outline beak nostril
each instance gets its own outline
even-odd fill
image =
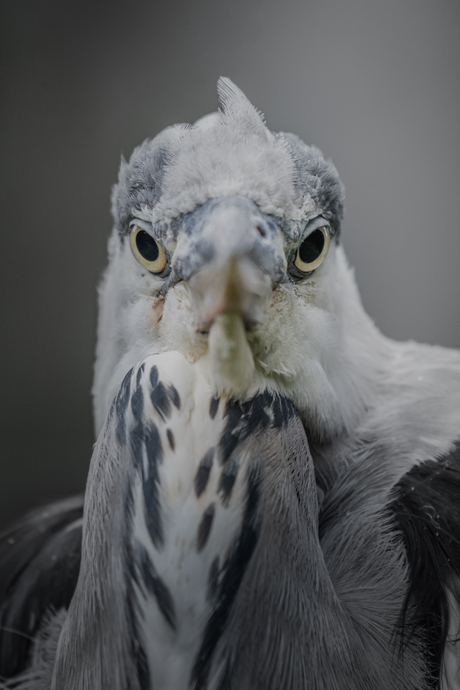
[[[261,236],[264,237],[266,236],[266,232],[264,228],[259,224],[255,226]]]

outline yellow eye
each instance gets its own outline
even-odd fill
[[[319,267],[326,257],[330,246],[330,235],[328,226],[323,226],[314,230],[309,236],[304,239],[297,252],[294,264],[301,272],[307,273],[312,271]]]
[[[165,252],[159,243],[148,233],[139,226],[134,225],[131,230],[130,237],[130,244],[133,255],[140,264],[149,271],[153,273],[160,273],[166,268],[167,262],[167,258]]]

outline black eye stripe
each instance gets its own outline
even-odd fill
[[[146,232],[140,229],[136,236],[136,245],[139,252],[143,258],[150,262],[157,261],[159,254],[159,250],[157,242]]]
[[[300,260],[306,264],[311,263],[319,257],[325,245],[325,237],[322,231],[318,228],[309,235],[302,243],[299,248],[298,253]]]

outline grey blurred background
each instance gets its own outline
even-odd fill
[[[216,108],[216,82],[219,75],[229,76],[264,113],[271,129],[294,131],[309,143],[316,143],[337,166],[348,192],[343,241],[358,280],[365,307],[386,336],[460,347],[459,292],[460,227],[457,217],[460,193],[459,0],[208,0],[105,2],[82,0],[4,0],[0,7],[1,57],[1,266],[0,527],[31,506],[83,489],[93,441],[90,392],[96,321],[96,287],[105,263],[106,241],[111,228],[109,199],[122,152],[128,157],[134,146],[169,124],[194,120]]]

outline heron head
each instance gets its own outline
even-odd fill
[[[262,116],[229,79],[219,79],[220,110],[192,125],[174,125],[136,149],[128,163],[123,160],[113,196],[114,231],[109,246],[110,263],[101,290],[99,337],[95,384],[96,424],[99,428],[111,399],[125,371],[148,354],[176,349],[205,370],[216,392],[241,398],[271,386],[292,396],[306,422],[321,434],[345,424],[338,393],[341,366],[337,359],[346,356],[343,340],[343,294],[355,290],[339,246],[344,191],[334,166],[315,147],[307,146],[295,135],[269,132]]]

